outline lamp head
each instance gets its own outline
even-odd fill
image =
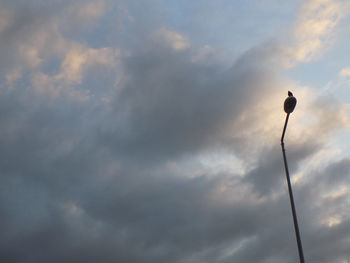
[[[288,96],[285,100],[284,105],[284,111],[288,114],[293,112],[297,102],[296,98],[294,97],[292,92],[288,91]]]

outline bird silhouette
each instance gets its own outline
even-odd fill
[[[296,98],[294,97],[292,92],[290,91],[288,91],[288,96],[285,101],[284,104],[284,111],[288,114],[293,112],[297,102]]]

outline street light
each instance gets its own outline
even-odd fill
[[[284,104],[284,110],[287,114],[281,139],[281,144],[282,150],[285,169],[287,182],[288,186],[290,201],[292,211],[294,226],[296,237],[299,255],[300,261],[300,263],[305,263],[304,258],[302,245],[300,235],[297,218],[296,212],[293,195],[292,188],[292,187],[289,174],[288,167],[285,150],[284,145],[284,138],[288,121],[290,113],[292,113],[293,112],[297,102],[296,98],[293,96],[292,92],[288,91],[288,96],[285,101]]]

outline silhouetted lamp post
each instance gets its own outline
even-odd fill
[[[284,110],[287,114],[281,139],[281,144],[282,150],[285,169],[287,182],[288,186],[290,200],[292,212],[295,231],[298,248],[300,263],[304,263],[304,258],[302,245],[300,235],[297,218],[296,212],[293,195],[291,183],[289,174],[288,167],[285,150],[284,145],[284,138],[288,121],[290,113],[292,113],[293,112],[297,102],[296,98],[293,96],[292,92],[288,91],[288,96],[285,101],[284,104]]]

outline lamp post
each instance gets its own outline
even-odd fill
[[[289,174],[287,160],[284,145],[284,138],[290,113],[292,113],[293,112],[297,102],[296,98],[293,96],[292,92],[288,91],[288,96],[285,101],[284,104],[284,110],[287,114],[281,138],[281,144],[283,156],[285,170],[288,187],[291,207],[292,211],[294,226],[296,237],[299,255],[300,261],[300,263],[305,263],[304,258],[302,245],[300,235],[297,218],[296,212],[293,195],[292,188],[292,187]]]

